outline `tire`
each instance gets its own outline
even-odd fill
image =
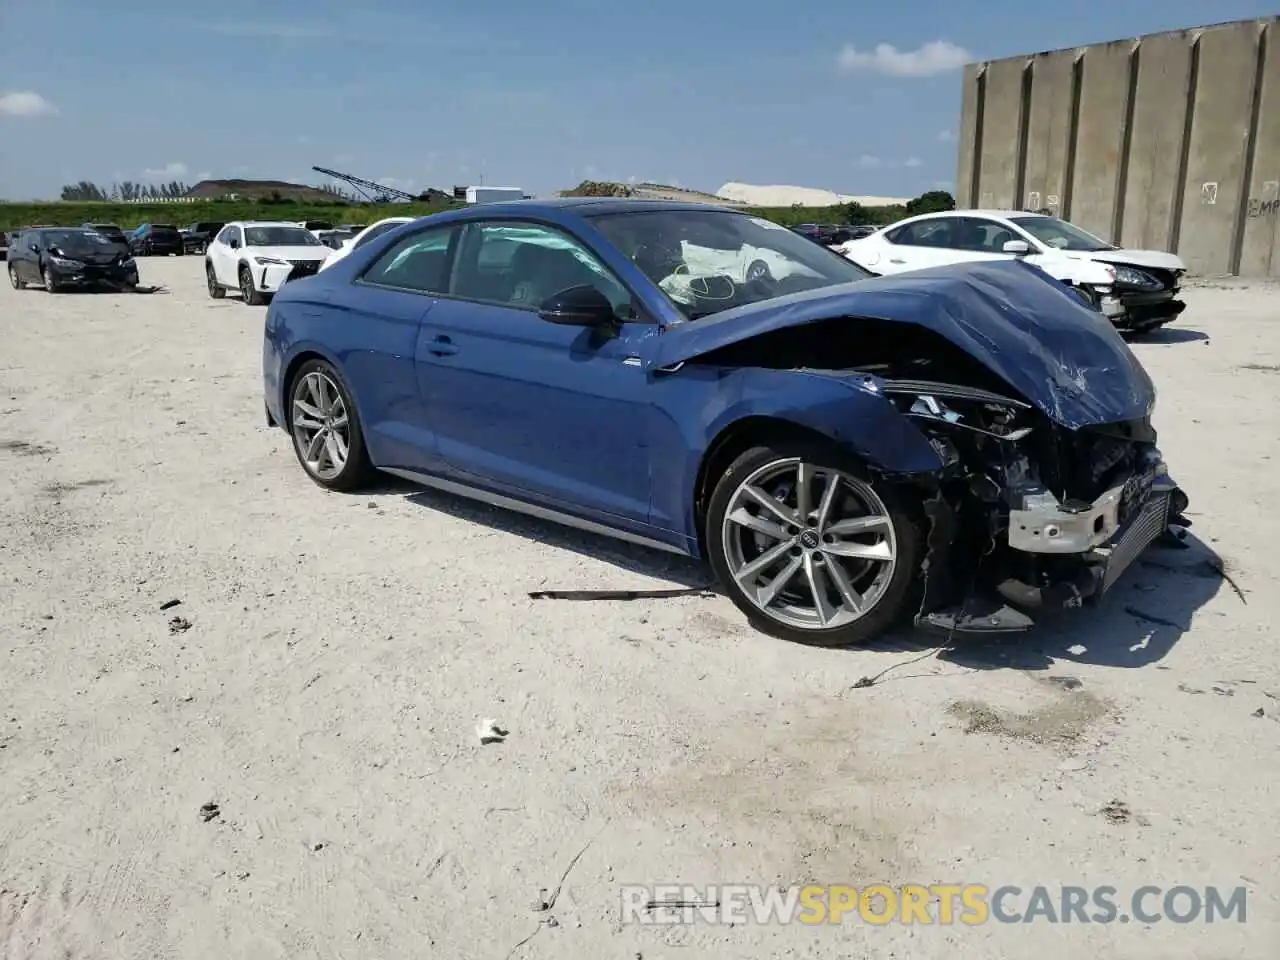
[[[239,286],[245,305],[256,306],[263,304],[263,298],[254,285],[251,274],[247,266],[242,264],[238,272]]]
[[[10,262],[7,265],[7,272],[13,289],[18,290],[24,290],[27,284],[18,276],[17,269],[14,263]]]
[[[225,298],[226,292],[225,288],[217,280],[215,271],[212,264],[206,261],[206,273],[207,287],[210,298],[215,299],[221,299]]]
[[[42,271],[42,276],[44,283],[45,290],[49,293],[58,293],[62,289],[54,277],[50,268],[46,265]]]
[[[367,484],[376,474],[368,455],[355,405],[349,390],[333,366],[326,361],[315,359],[303,363],[290,382],[285,409],[285,417],[296,457],[310,479],[327,490],[345,492],[356,490]],[[341,453],[341,443],[333,446],[323,436],[316,447],[316,437],[324,431],[311,429],[311,424],[332,424],[328,431],[338,441],[345,435],[346,457],[335,471],[333,452]],[[316,460],[308,460],[314,450]]]
[[[869,477],[860,463],[833,445],[809,440],[760,445],[742,453],[718,480],[708,504],[704,542],[712,568],[731,600],[758,630],[783,639],[816,647],[866,644],[897,624],[913,607],[919,592],[918,570],[923,535],[917,512],[900,488]],[[808,473],[808,523],[801,523],[796,507],[800,467]],[[794,522],[785,526],[775,511],[747,492],[748,488],[774,494],[769,499]],[[816,521],[832,476],[837,485],[824,522]],[[747,569],[769,554],[775,556],[753,575]],[[823,600],[815,602],[814,584]],[[850,529],[855,522],[866,529]]]

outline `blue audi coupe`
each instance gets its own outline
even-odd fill
[[[1151,422],[1156,394],[1148,374],[1107,320],[1038,268],[1017,262],[967,264],[875,278],[844,258],[765,218],[709,205],[602,198],[481,204],[411,221],[362,246],[330,270],[286,283],[267,308],[263,355],[266,419],[287,432],[305,474],[329,491],[352,491],[382,472],[594,532],[706,560],[728,595],[757,628],[792,641],[829,646],[866,642],[902,622],[951,631],[1025,630],[1043,613],[1097,599],[1173,523],[1185,524],[1186,496],[1168,475]]]

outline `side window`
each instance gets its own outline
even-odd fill
[[[970,217],[956,218],[959,225],[957,247],[965,250],[989,253],[1002,253],[1004,244],[1009,241],[1020,239],[1008,228],[994,221]]]
[[[461,298],[504,305],[521,309],[535,310],[552,295],[575,286],[593,286],[609,299],[620,318],[630,318],[632,297],[624,285],[580,242],[559,229],[541,224],[513,222],[467,225],[455,269],[451,294]]]
[[[354,244],[352,250],[357,249],[380,236],[390,231],[403,225],[402,223],[392,222],[379,225],[370,229]]]
[[[227,227],[218,232],[214,242],[226,245],[228,242],[232,232],[233,228]]]
[[[446,293],[448,256],[454,230],[450,225],[415,233],[403,238],[380,256],[360,279],[366,283],[426,293]]]
[[[945,217],[917,221],[900,228],[891,241],[903,245],[938,248],[954,248],[957,244],[957,218]]]

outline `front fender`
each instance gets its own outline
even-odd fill
[[[944,465],[924,435],[873,387],[874,378],[804,371],[690,366],[670,376],[670,393],[658,406],[652,445],[653,523],[679,530],[697,542],[696,500],[698,480],[704,459],[720,437],[745,420],[763,418],[792,424],[820,434],[848,449],[874,470],[903,475],[933,473]],[[703,380],[702,389],[689,389],[688,379]]]

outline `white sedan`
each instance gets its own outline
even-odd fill
[[[416,218],[406,217],[391,217],[379,221],[365,228],[353,237],[345,240],[339,248],[331,254],[322,266],[322,270],[345,258],[350,252],[389,231],[406,223],[412,222]]]
[[[289,280],[317,273],[331,251],[319,241],[311,231],[295,223],[242,221],[226,224],[205,250],[206,277],[209,295],[215,299],[223,298],[228,289],[239,290],[246,304],[261,304]]]
[[[1080,291],[1121,330],[1147,331],[1174,320],[1186,307],[1176,296],[1187,265],[1177,256],[1168,252],[1121,248],[1057,217],[1030,212],[1001,210],[965,210],[926,214],[902,220],[862,238],[851,240],[837,248],[845,257],[876,274],[889,274],[961,262],[1021,258]]]

